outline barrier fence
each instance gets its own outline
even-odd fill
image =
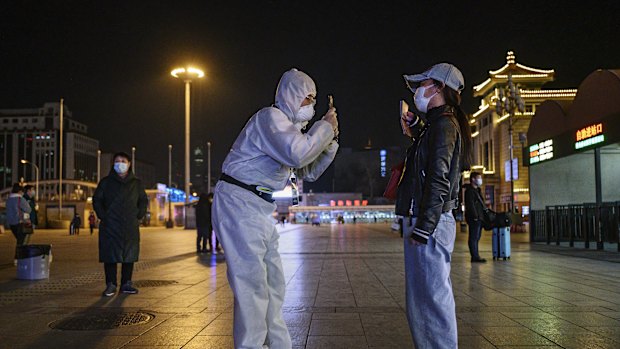
[[[597,249],[602,250],[605,243],[617,243],[619,253],[620,251],[620,202],[606,202],[598,206],[594,203],[589,203],[570,205],[547,206],[544,210],[531,210],[531,241],[552,243],[559,245],[563,242],[568,242],[570,247],[574,247],[575,242],[583,242],[588,249],[591,244],[595,244]]]

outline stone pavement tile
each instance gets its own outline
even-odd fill
[[[316,297],[314,305],[316,307],[349,307],[356,306],[355,300],[352,294],[349,295],[351,296],[336,298],[331,297],[327,298],[322,298]]]
[[[530,345],[549,345],[554,344],[544,337],[525,327],[483,327],[476,330],[492,344],[497,346],[502,345],[521,345],[525,346]]]
[[[60,333],[52,332],[37,336],[4,337],[0,337],[0,348],[21,349],[32,349],[36,348],[55,349],[79,348],[100,349],[114,349],[123,347],[127,343],[136,338],[135,336],[118,336],[114,335],[102,336],[97,335],[87,332],[79,332],[73,331],[70,335],[66,333]]]
[[[396,307],[397,303],[389,296],[377,297],[360,297],[356,295],[355,300],[357,306],[362,307]]]
[[[586,329],[592,332],[596,333],[620,343],[620,331],[620,327],[615,326],[617,327],[586,327]]]
[[[620,343],[595,333],[589,332],[577,332],[559,333],[545,334],[545,337],[562,347],[566,349],[599,349],[601,348],[616,349],[620,347]]]
[[[555,318],[533,319],[532,318],[526,319],[515,319],[515,321],[531,330],[536,332],[544,336],[549,334],[564,333],[572,333],[587,332],[584,328],[574,324],[568,321],[554,317]]]
[[[364,349],[368,348],[367,340],[365,336],[347,336],[342,335],[338,336],[309,336],[307,342],[306,349],[336,349],[334,348],[343,349]]]
[[[555,316],[562,319],[569,321],[577,325],[584,326],[590,326],[595,327],[600,326],[604,327],[611,326],[615,326],[620,327],[620,321],[616,320],[600,314],[593,312],[581,312],[577,313],[573,312],[550,312]]]
[[[186,344],[188,342],[195,336],[203,330],[204,326],[184,327],[174,327],[158,326],[141,335],[130,343],[133,346],[146,346],[151,347],[167,345],[177,345],[181,346]]]
[[[195,337],[184,346],[183,345],[183,349],[233,349],[234,347],[233,336],[202,336],[200,335]]]
[[[157,345],[159,346],[154,346],[151,348],[158,349],[179,349],[184,347],[185,346],[175,345],[165,345],[161,346]],[[120,348],[125,349],[143,349],[147,348],[147,346],[137,345],[133,345],[129,344]]]
[[[406,348],[412,346],[412,342],[409,329],[405,315],[401,312],[397,313],[368,313],[360,314],[364,331],[370,348]]]
[[[497,348],[493,345],[483,337],[479,335],[463,336],[459,335],[458,340],[458,347],[462,349],[492,349]]]
[[[372,307],[336,307],[336,312],[339,313],[397,313],[403,313],[403,309],[398,306],[387,306],[389,307],[382,306]]]
[[[549,307],[553,306],[557,307],[560,306],[569,307],[574,305],[572,304],[552,297],[546,296],[517,296],[513,298],[517,299],[516,300],[529,305],[540,307]]]
[[[505,346],[497,346],[498,349],[559,349],[563,348],[557,345],[553,344],[552,345],[548,345],[522,346],[511,346],[513,345]]]
[[[501,314],[511,319],[557,319],[554,315],[541,311],[537,310],[532,310],[527,312],[511,311],[500,311]]]
[[[159,325],[161,326],[188,327],[202,326],[205,327],[210,324],[213,320],[217,318],[219,314],[215,313],[199,313],[197,314],[178,314],[168,319]]]
[[[358,320],[360,319],[360,315],[356,313],[313,313],[311,319],[314,320]]]
[[[223,312],[217,316],[217,320],[233,320],[234,318],[234,314],[231,310],[230,312]]]
[[[485,305],[489,307],[494,307],[498,308],[503,307],[528,307],[529,305],[525,303],[516,300],[508,301],[490,301],[482,300],[481,302]]]
[[[597,311],[597,313],[617,320],[620,320],[620,311]]]
[[[149,312],[153,312],[161,314],[169,314],[190,313],[199,313],[204,311],[205,309],[185,307],[175,307],[161,306],[157,304],[152,304],[143,310]]]
[[[495,312],[487,313],[489,312],[469,313],[461,313],[457,312],[457,319],[461,320],[463,323],[475,328],[482,327],[482,328],[489,327],[497,327],[518,326],[519,324],[507,317],[499,313]]]
[[[329,314],[332,315],[357,315],[357,317],[340,318],[336,319],[332,318],[328,319],[313,319],[311,322],[309,335],[314,336],[353,336],[364,335],[364,333],[361,322],[358,314]],[[316,316],[320,314],[312,314]]]
[[[403,335],[377,336],[366,335],[366,338],[369,348],[378,349],[410,348],[413,346],[413,343],[410,335],[408,333]]]
[[[232,334],[233,332],[233,319],[217,319],[213,321],[205,328],[198,334],[201,336],[218,336]]]

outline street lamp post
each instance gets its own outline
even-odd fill
[[[135,161],[135,155],[136,147],[134,146],[132,146],[132,157],[131,164],[132,168],[132,172],[135,176],[135,170],[136,166]]]
[[[101,150],[97,150],[97,183],[99,183],[101,179]]]
[[[172,154],[172,145],[168,145],[168,187],[167,191],[168,201],[169,214],[168,219],[166,223],[166,228],[171,229],[169,228],[173,228],[172,212],[171,205],[171,195],[170,191],[172,182],[171,170],[172,160],[171,162]]]
[[[185,84],[185,202],[187,205],[190,201],[190,86],[193,79],[203,78],[205,74],[202,70],[194,67],[187,67],[185,68],[177,68],[171,71],[172,76],[183,80]]]
[[[500,118],[503,114],[508,113],[509,123],[509,136],[510,166],[510,181],[511,191],[510,206],[511,214],[514,214],[515,205],[514,202],[514,168],[513,170],[514,148],[513,131],[514,119],[516,111],[523,113],[525,109],[524,101],[521,97],[517,86],[513,83],[512,77],[512,73],[509,73],[508,77],[507,86],[503,87],[499,89],[499,95],[496,101],[496,111]]]
[[[64,192],[63,191],[63,159],[64,127],[64,100],[62,97],[60,100],[59,123],[59,134],[60,132],[59,139],[59,194],[58,219],[62,221],[62,202]]]
[[[35,184],[35,201],[38,202],[39,194],[39,167],[35,164],[34,163],[24,159],[23,158],[20,162],[23,164],[28,164],[32,165],[35,170],[35,179],[36,177]]]
[[[211,142],[207,142],[208,153],[208,157],[207,166],[208,167],[207,172],[207,191],[210,192],[211,192]]]

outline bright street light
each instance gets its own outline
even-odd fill
[[[19,161],[23,164],[29,164],[33,166],[35,170],[36,183],[35,186],[35,201],[39,202],[38,201],[39,193],[39,169],[37,165],[27,160],[23,159]]]
[[[170,74],[176,78],[182,79],[185,84],[185,201],[187,205],[190,201],[190,88],[191,82],[195,79],[203,78],[206,74],[201,70],[194,67],[180,67],[172,70]]]

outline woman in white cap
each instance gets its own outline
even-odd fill
[[[410,112],[400,118],[405,134],[412,139],[412,146],[408,149],[404,172],[400,182],[396,204],[396,214],[404,216],[403,223],[406,282],[407,316],[415,348],[458,348],[457,329],[454,298],[450,278],[450,261],[456,235],[456,225],[452,210],[458,207],[457,203],[461,172],[469,168],[471,163],[471,135],[467,119],[460,106],[461,100],[460,93],[464,87],[464,80],[460,71],[453,64],[441,63],[420,74],[404,76],[409,88],[414,94],[414,103],[417,115]]]

